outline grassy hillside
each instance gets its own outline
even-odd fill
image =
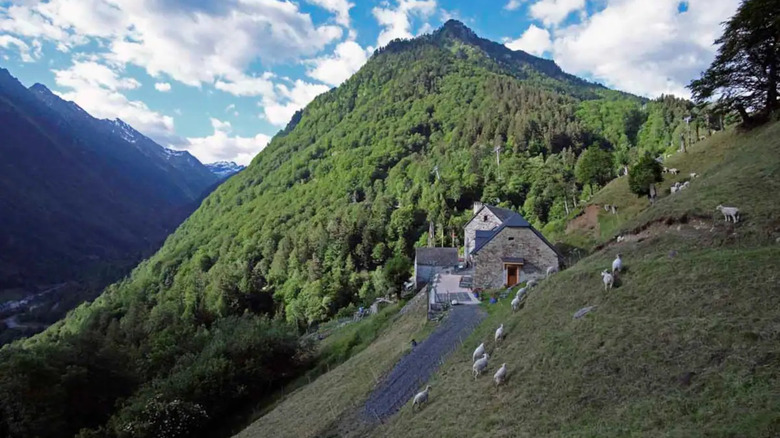
[[[686,156],[676,156],[669,162],[687,173],[693,170],[702,174],[687,191],[664,199],[614,228],[640,231],[641,240],[609,246],[545,282],[532,292],[524,309],[513,315],[507,300],[487,309],[492,313],[460,351],[444,365],[432,383],[435,390],[431,405],[416,415],[407,408],[376,432],[376,436],[397,436],[401,433],[448,436],[707,436],[769,437],[780,433],[780,289],[778,226],[780,209],[780,123],[745,134],[727,133],[702,143]],[[479,342],[492,338],[493,330],[503,322],[509,333],[505,344],[492,350],[488,376],[475,381],[469,376],[471,351]],[[627,269],[614,290],[605,293],[598,273],[609,266],[616,252],[621,252]],[[625,212],[636,202],[623,192],[625,181],[616,181],[594,199],[599,202],[622,202]],[[745,220],[736,226],[727,225],[713,207],[719,203],[740,206]],[[506,385],[496,390],[490,377],[505,362],[510,375]],[[577,309],[594,305],[598,308],[579,321],[572,318]],[[670,218],[684,223],[664,224]]]
[[[385,373],[386,374],[404,353],[408,351],[410,339],[422,340],[428,331],[426,322],[427,308],[425,298],[413,301],[405,314],[396,316],[391,327],[366,349],[341,365],[295,392],[288,395],[271,410],[236,436],[240,438],[256,438],[269,436],[269,430],[276,437],[302,437],[317,436],[327,432],[338,426],[340,420],[354,412]]]
[[[688,154],[674,155],[667,165],[681,169],[681,177],[695,171],[700,175],[685,192],[661,198],[654,207],[628,193],[625,179],[617,180],[595,195],[592,202],[619,204],[621,215],[602,215],[600,235],[587,237],[595,247],[620,232],[630,237],[628,243],[610,244],[532,290],[524,309],[513,315],[508,299],[486,307],[490,315],[432,379],[431,404],[414,414],[409,404],[386,423],[370,432],[374,436],[696,436],[770,437],[780,433],[780,309],[780,275],[777,271],[780,203],[780,122],[748,133],[724,132],[696,145]],[[348,377],[378,370],[373,359],[386,356],[385,346],[378,343],[290,397],[238,436],[253,438],[273,430],[280,436],[330,436],[337,416],[343,425],[362,404],[369,387],[354,393],[346,383],[358,384]],[[598,272],[609,267],[617,251],[622,253],[626,269],[615,289],[605,292]],[[471,375],[471,352],[483,340],[491,354],[489,372],[475,382]],[[726,224],[714,209],[718,203],[740,206],[745,220],[735,226]],[[506,362],[510,380],[497,390],[490,376]],[[509,335],[498,349],[492,342],[493,331],[503,322]],[[577,309],[596,305],[596,309],[579,321],[572,318]],[[333,400],[343,400],[334,414],[323,407]],[[339,435],[349,436],[349,428],[340,428]],[[389,370],[390,363],[383,361],[381,369]]]
[[[587,203],[599,207],[605,204],[618,206],[618,215],[613,215],[598,207],[598,227],[590,232],[575,228],[569,233],[558,236],[562,241],[589,249],[619,235],[635,232],[650,223],[658,221],[684,222],[694,218],[715,219],[721,214],[713,208],[718,205],[735,205],[741,208],[746,223],[740,225],[738,234],[733,236],[744,242],[747,238],[753,243],[759,243],[777,234],[780,229],[780,220],[777,214],[777,194],[780,187],[779,170],[774,161],[780,150],[780,126],[776,123],[745,133],[740,133],[733,130],[717,133],[711,137],[690,147],[687,153],[675,153],[665,160],[665,167],[680,169],[679,175],[666,174],[664,182],[658,185],[660,201],[654,208],[649,208],[649,201],[645,198],[640,198],[630,193],[627,178],[618,178],[609,183]],[[668,189],[676,182],[681,182],[691,180],[691,189],[671,195]],[[693,172],[699,176],[692,179],[689,175]]]

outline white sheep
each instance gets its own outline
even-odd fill
[[[686,181],[681,185],[680,189],[687,189],[690,185],[690,181]]]
[[[605,204],[603,207],[606,212],[609,212],[610,208],[610,205],[609,204]]]
[[[520,306],[521,299],[520,298],[516,296],[511,302],[511,306],[513,311],[515,312],[519,310]]]
[[[414,411],[415,407],[421,408],[423,403],[428,403],[429,394],[431,387],[429,384],[425,389],[425,390],[416,394],[413,400],[412,410]]]
[[[526,289],[530,289],[529,290],[533,287],[535,287],[538,283],[537,279],[530,279],[526,284]]]
[[[485,345],[483,341],[477,348],[476,348],[472,356],[472,361],[475,361],[485,353]]]
[[[489,356],[486,352],[481,358],[474,362],[472,369],[475,381],[482,371],[483,371],[487,368]]]
[[[670,192],[673,194],[674,193],[676,193],[681,190],[681,185],[679,182],[675,182],[670,188]]]
[[[601,274],[603,282],[605,287],[605,291],[612,288],[613,287],[614,279],[613,275],[609,273],[609,272],[605,270]]]
[[[502,324],[496,329],[495,334],[495,338],[494,338],[496,343],[500,342],[503,339],[504,335],[504,325]]]
[[[554,266],[551,266],[547,268],[546,273],[546,278],[549,278],[550,276],[551,275],[557,272],[558,272],[558,267]]]
[[[522,298],[526,294],[528,286],[521,288],[517,291],[516,296],[518,298]]]
[[[620,235],[618,236],[617,236],[616,240],[619,244],[620,243],[626,240],[626,238],[624,236]]]
[[[664,173],[668,173],[669,171],[668,167],[665,167],[664,165],[663,170],[662,172]]]
[[[668,169],[668,171],[669,173],[675,175],[679,174],[679,170],[675,168],[672,168]]]
[[[613,205],[610,206],[611,210],[611,214],[617,214],[617,206]]]
[[[719,205],[715,208],[718,210],[724,215],[724,220],[728,222],[730,221],[734,223],[738,222],[740,218],[740,213],[738,208],[734,207],[726,207]]]
[[[698,177],[698,174],[694,172],[692,172],[689,174],[690,178],[694,178]]]
[[[622,254],[618,253],[615,260],[612,263],[612,274],[614,274],[617,272],[619,273],[622,269],[622,262],[621,255]]]
[[[507,373],[506,364],[507,363],[503,363],[501,367],[499,369],[494,375],[494,380],[496,384],[496,386],[498,386],[505,381]]]

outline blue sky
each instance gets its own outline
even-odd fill
[[[725,20],[735,12],[739,0],[370,0],[0,0],[0,64],[28,86],[38,81],[100,118],[121,118],[165,146],[188,150],[202,161],[232,160],[246,165],[287,122],[293,113],[319,94],[341,83],[365,63],[374,50],[395,38],[408,38],[434,30],[450,18],[460,19],[481,36],[536,55],[553,59],[565,70],[612,87],[650,97],[670,93],[688,97],[684,86],[712,61],[716,48],[712,44]]]

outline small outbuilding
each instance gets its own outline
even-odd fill
[[[458,248],[437,247],[439,248],[424,247],[422,248],[417,248],[415,252],[414,271],[415,287],[418,288],[423,285],[430,283],[436,274],[457,268],[459,262],[458,257]]]

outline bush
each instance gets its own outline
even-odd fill
[[[662,166],[647,153],[630,169],[629,176],[629,187],[632,192],[639,196],[648,196],[650,192],[649,189],[650,185],[662,181]]]

